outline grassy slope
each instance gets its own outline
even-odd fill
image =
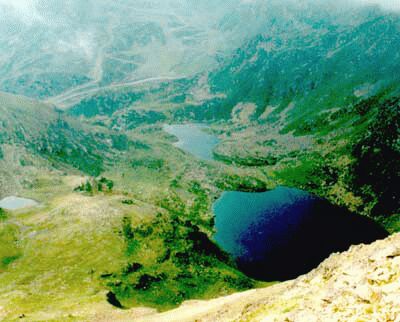
[[[162,132],[158,126],[142,126],[127,133],[128,143],[123,149],[123,154],[109,160],[104,175],[115,182],[114,193],[87,196],[71,192],[79,183],[79,179],[51,172],[46,168],[35,175],[31,185],[22,189],[26,194],[44,202],[44,207],[25,212],[12,213],[1,223],[3,248],[0,279],[1,289],[0,306],[5,308],[2,313],[6,319],[15,319],[23,313],[31,320],[82,319],[96,311],[110,310],[106,300],[106,292],[113,291],[121,304],[127,307],[141,305],[155,307],[162,310],[170,308],[189,298],[209,298],[256,286],[255,282],[245,278],[215,252],[211,254],[196,253],[195,257],[186,256],[183,263],[166,257],[165,252],[191,254],[197,241],[186,237],[197,227],[209,237],[213,232],[211,204],[221,191],[233,189],[252,190],[271,188],[279,183],[308,189],[355,210],[359,210],[362,200],[354,195],[345,184],[342,174],[330,170],[350,166],[347,136],[363,132],[368,125],[356,114],[345,113],[337,118],[335,110],[330,110],[327,117],[335,117],[336,127],[351,128],[355,132],[340,131],[331,137],[324,132],[324,124],[315,124],[313,129],[298,137],[278,131],[287,123],[288,111],[283,111],[275,123],[258,123],[242,124],[221,123],[212,126],[226,138],[220,149],[231,157],[240,152],[239,158],[226,163],[200,162],[191,156],[172,147],[173,138]],[[256,159],[265,154],[278,156],[276,164],[242,164],[242,160],[247,158]],[[134,239],[124,232],[124,218],[130,218]],[[171,215],[190,220],[193,226],[187,227],[184,221],[172,222]],[[164,238],[173,227],[178,227],[171,242]],[[141,264],[140,269],[131,269],[133,263]],[[238,143],[247,148],[235,150]],[[155,216],[162,213],[162,224]],[[141,246],[131,249],[132,242]],[[149,233],[145,232],[151,227],[157,227]],[[190,271],[192,276],[181,277]]]
[[[125,307],[143,305],[165,310],[191,298],[209,298],[256,286],[255,282],[245,278],[216,252],[203,254],[204,246],[194,252],[193,248],[200,240],[187,237],[197,229],[209,236],[213,233],[211,204],[222,190],[254,190],[272,188],[278,183],[308,189],[357,211],[362,201],[343,185],[340,174],[330,170],[340,167],[349,167],[348,132],[344,131],[334,136],[325,136],[323,123],[305,136],[297,136],[279,133],[289,114],[284,111],[276,123],[217,124],[212,127],[226,138],[219,149],[232,158],[240,150],[240,158],[227,163],[215,162],[201,162],[172,146],[173,138],[162,132],[159,126],[142,126],[127,133],[128,143],[124,148],[124,153],[110,160],[104,175],[115,182],[114,193],[87,196],[71,192],[81,180],[42,170],[23,192],[44,202],[44,207],[10,214],[2,223],[2,240],[5,245],[1,258],[3,272],[0,276],[2,288],[1,306],[5,307],[8,320],[23,314],[34,320],[56,318],[81,318],[93,307],[107,307],[105,294],[111,290]],[[361,133],[367,126],[356,113],[346,113],[335,120],[341,125],[359,124],[350,128]],[[278,156],[276,164],[253,165],[240,163],[250,155],[254,160],[267,153]],[[133,237],[126,233],[126,226],[127,217]],[[239,141],[246,149],[234,150]],[[180,262],[175,260],[177,254],[184,254]],[[172,229],[172,240],[166,238]],[[337,113],[332,109],[329,118]],[[135,269],[134,263],[141,265]],[[189,225],[183,219],[191,221]]]
[[[33,197],[42,202],[42,206],[28,211],[11,212],[2,220],[0,237],[4,245],[1,255],[0,292],[0,304],[4,309],[1,314],[7,319],[16,319],[23,314],[30,320],[73,319],[82,319],[94,308],[99,311],[112,309],[106,301],[106,293],[113,290],[125,306],[141,305],[165,309],[173,307],[186,299],[215,297],[258,285],[238,272],[231,263],[215,253],[202,255],[200,249],[193,250],[185,237],[190,231],[181,231],[181,227],[185,227],[185,222],[178,222],[176,236],[170,241],[165,241],[165,232],[173,226],[168,221],[172,214],[192,221],[193,227],[210,236],[213,230],[211,204],[224,187],[235,189],[240,188],[250,190],[264,188],[268,182],[265,176],[256,169],[242,169],[222,164],[201,162],[172,146],[173,139],[156,126],[144,126],[128,133],[130,140],[123,157],[116,157],[103,175],[115,181],[114,192],[96,194],[91,196],[71,191],[84,179],[44,168],[32,177],[32,184],[19,190],[22,195]],[[165,297],[163,303],[157,301],[152,288],[135,288],[133,293],[122,291],[115,287],[115,279],[129,280],[141,277],[123,276],[127,266],[133,262],[141,262],[145,274],[167,276],[157,294]],[[143,247],[132,253],[127,251],[129,243],[122,233],[124,218],[130,218],[133,231],[140,224],[154,226],[154,220],[160,212],[167,222],[148,236],[140,237],[139,242]],[[166,251],[176,252],[180,249],[196,255],[183,263],[176,263],[171,259],[159,265],[157,259]],[[181,280],[178,276],[193,270],[198,272]],[[114,274],[111,280],[100,276]],[[151,281],[157,286],[160,281]],[[201,258],[206,262],[198,263]],[[172,288],[176,293],[169,293]]]
[[[22,314],[33,320],[62,319],[93,303],[106,303],[105,288],[99,276],[106,271],[118,271],[125,263],[124,251],[125,247],[123,238],[117,233],[120,230],[123,216],[131,216],[137,223],[152,217],[155,213],[154,207],[138,202],[138,206],[128,206],[121,203],[124,196],[116,194],[90,196],[71,192],[83,178],[77,177],[64,177],[63,181],[58,183],[58,191],[53,191],[52,198],[40,206],[29,211],[20,211],[7,214],[7,218],[1,222],[1,232],[0,237],[2,241],[1,265],[1,306],[6,309],[3,313],[7,319],[13,319]],[[38,199],[48,194],[47,188],[43,187],[34,191]]]
[[[222,259],[218,253],[202,254],[202,247],[194,251],[193,246],[197,241],[187,237],[193,229],[205,233],[204,237],[213,233],[213,216],[211,210],[212,202],[224,188],[252,190],[265,189],[267,180],[258,170],[248,169],[243,170],[213,162],[202,162],[171,146],[172,139],[157,126],[144,127],[131,132],[132,136],[149,145],[135,147],[128,153],[128,157],[104,175],[114,179],[117,186],[130,196],[158,206],[162,214],[161,218],[142,223],[142,227],[132,233],[135,237],[131,240],[125,235],[127,246],[127,256],[131,264],[140,264],[140,269],[129,272],[128,265],[105,280],[123,304],[129,306],[141,304],[162,309],[170,308],[186,299],[213,297],[218,294],[224,294],[256,285],[253,281],[245,278],[233,268],[232,264]],[[175,260],[175,253],[182,253],[186,259],[181,262]],[[140,283],[140,277],[150,278],[149,285]],[[130,244],[136,244],[133,253],[129,249]],[[172,233],[171,241],[166,236]],[[255,179],[257,177],[264,178],[264,181]]]
[[[29,99],[0,92],[0,181],[1,185],[0,196],[17,193],[26,188],[34,188],[35,180],[43,176],[59,176],[63,170],[69,173],[79,173],[79,171],[93,175],[99,174],[105,167],[108,160],[120,154],[126,144],[127,138],[122,134],[102,128],[89,126],[83,122],[70,118],[64,113],[51,106]]]
[[[223,189],[256,190],[282,183],[319,191],[304,179],[315,172],[317,161],[332,150],[331,142],[324,141],[324,136],[312,137],[316,143],[308,153],[298,158],[288,155],[273,166],[245,166],[213,162],[209,163],[201,162],[172,146],[173,139],[156,126],[144,126],[127,133],[131,143],[122,158],[117,158],[103,175],[115,181],[114,192],[90,196],[71,192],[83,179],[59,174],[42,173],[24,193],[45,202],[41,208],[7,214],[7,219],[1,221],[1,240],[6,246],[2,249],[0,282],[1,288],[0,304],[4,318],[12,320],[24,313],[29,320],[81,320],[98,312],[117,312],[106,301],[106,293],[112,290],[124,306],[148,306],[164,310],[191,298],[208,298],[233,292],[258,285],[242,276],[227,262],[218,258],[217,253],[203,255],[197,253],[197,258],[184,257],[188,262],[183,264],[165,256],[165,252],[191,254],[194,243],[188,242],[187,234],[196,226],[207,235],[212,234],[211,203]],[[262,142],[266,131],[265,125],[244,127],[240,130],[227,126],[214,126],[223,132],[229,127],[237,143],[256,137]],[[123,230],[125,218],[130,218],[132,232],[136,237],[131,240]],[[185,227],[185,222],[170,222],[173,214],[191,221],[192,228]],[[178,233],[168,242],[166,237],[173,227],[177,227]],[[336,193],[339,202],[346,201],[348,206],[354,204]],[[140,269],[129,269],[134,262],[142,265]],[[250,152],[257,149],[257,145],[248,145]],[[347,162],[344,154],[336,162]],[[191,277],[182,278],[189,270]],[[277,151],[283,142],[277,141]],[[154,227],[150,233],[144,232],[150,227]],[[131,243],[140,245],[131,249]],[[157,219],[158,212],[163,215]],[[267,134],[266,140],[272,140]]]

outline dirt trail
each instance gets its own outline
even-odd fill
[[[56,105],[57,107],[65,109],[73,105],[78,103],[83,99],[90,96],[102,91],[116,89],[125,87],[141,85],[143,84],[177,80],[185,78],[184,76],[178,76],[174,77],[168,76],[162,76],[158,77],[154,77],[138,80],[127,82],[117,83],[106,86],[100,86],[95,82],[91,82],[69,90],[57,96],[51,97],[46,100],[47,103]]]

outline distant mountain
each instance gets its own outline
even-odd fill
[[[378,7],[351,8],[346,13],[336,10],[326,12],[315,5],[308,11],[294,12],[278,6],[273,14],[281,13],[281,19],[270,17],[273,29],[267,29],[236,50],[234,54],[225,58],[207,77],[212,98],[196,107],[187,106],[185,117],[195,114],[197,118],[224,119],[227,123],[228,139],[218,147],[216,153],[221,161],[247,166],[271,165],[278,164],[276,172],[282,183],[306,189],[365,214],[386,217],[399,214],[398,189],[400,174],[397,160],[400,156],[398,146],[399,132],[400,62],[400,14],[382,11]],[[286,170],[281,171],[282,164]]]
[[[395,92],[399,92],[400,66],[400,15],[386,14],[377,10],[368,10],[354,11],[356,24],[338,23],[323,16],[300,17],[285,21],[275,21],[274,30],[266,30],[241,47],[229,58],[222,62],[221,67],[210,73],[209,79],[213,92],[225,94],[227,98],[223,103],[224,108],[220,111],[228,116],[235,105],[241,102],[251,102],[257,104],[257,112],[254,117],[259,117],[268,112],[268,120],[275,121],[282,112],[288,112],[293,120],[315,115],[324,110],[344,107],[363,98],[372,96],[385,89]]]
[[[149,1],[80,1],[45,1],[39,2],[33,1],[17,5],[0,3],[2,18],[0,25],[0,90],[36,98],[47,98],[58,95],[72,88],[80,88],[82,91],[114,83],[122,83],[155,77],[190,76],[214,66],[218,55],[239,46],[243,39],[252,36],[258,27],[255,23],[243,29],[241,13],[251,6],[238,0],[212,2],[204,0],[200,1],[159,0]],[[239,21],[230,21],[226,14],[233,11],[237,12],[235,16]]]

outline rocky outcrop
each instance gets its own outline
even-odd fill
[[[265,322],[294,321],[314,322],[339,321],[400,321],[400,233],[369,245],[352,246],[349,251],[339,254],[333,254],[316,269],[308,274],[302,276],[295,280],[279,284],[268,288],[249,291],[210,301],[195,301],[189,302],[175,310],[161,314],[144,316],[138,320],[145,321],[261,321]]]

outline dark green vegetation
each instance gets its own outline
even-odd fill
[[[213,91],[226,93],[228,97],[224,102],[222,112],[228,108],[228,112],[239,102],[254,102],[257,106],[257,116],[261,115],[267,106],[274,106],[273,110],[265,120],[275,122],[287,108],[291,102],[295,102],[296,108],[290,110],[291,117],[284,126],[284,131],[295,130],[298,135],[312,132],[317,127],[329,126],[329,122],[319,113],[330,109],[348,105],[354,101],[356,89],[366,87],[369,95],[397,81],[400,70],[398,59],[393,59],[393,53],[397,51],[400,40],[398,31],[400,24],[398,17],[394,16],[382,17],[371,12],[369,17],[356,26],[343,24],[339,18],[336,23],[329,20],[308,21],[308,27],[300,37],[296,26],[276,25],[274,35],[266,33],[254,38],[241,48],[218,69],[210,74],[210,81]],[[288,38],[285,42],[281,41],[284,35]]]
[[[12,145],[16,148],[24,149],[38,158],[46,160],[58,168],[74,168],[90,175],[98,175],[105,170],[105,162],[118,155],[119,151],[125,150],[129,143],[127,136],[104,128],[94,128],[69,117],[62,111],[50,106],[20,97],[7,94],[0,93],[0,124],[2,128],[0,135],[0,145]]]
[[[0,241],[2,246],[0,250],[0,273],[6,269],[11,264],[15,261],[22,255],[20,247],[18,245],[18,238],[19,232],[18,227],[6,221],[8,216],[4,210],[0,209]]]
[[[86,117],[92,117],[98,115],[112,115],[115,111],[123,109],[128,107],[141,98],[141,94],[131,93],[116,93],[110,92],[102,95],[96,95],[87,99],[82,100],[81,102],[69,110],[72,115],[83,115]]]
[[[230,261],[228,256],[221,251],[198,226],[185,219],[180,219],[179,215],[160,215],[155,219],[133,228],[129,217],[124,217],[121,232],[126,244],[126,266],[119,272],[105,273],[100,276],[111,289],[119,303],[125,306],[150,305],[162,310],[170,309],[186,300],[193,298],[209,298],[219,294],[228,293],[238,290],[244,290],[255,286],[255,282],[238,272]]]
[[[399,136],[399,98],[395,96],[377,95],[350,105],[341,115],[333,117],[340,122],[347,122],[350,126],[348,130],[338,135],[333,141],[340,144],[328,153],[315,152],[296,160],[295,166],[290,166],[277,172],[279,178],[290,185],[313,191],[322,196],[330,195],[333,189],[342,190],[341,199],[337,199],[336,203],[346,205],[361,213],[377,218],[381,217],[388,218],[399,213],[399,202],[398,187],[400,183],[399,157],[400,157],[398,144]],[[387,228],[393,230],[393,224],[397,226],[392,220],[387,221]],[[331,197],[338,198],[337,194]]]
[[[7,217],[6,211],[4,209],[0,208],[0,221],[3,220],[5,220]]]
[[[230,140],[223,142],[215,154],[219,160],[247,167],[271,168],[278,183],[308,190],[359,213],[377,218],[385,217],[385,226],[391,230],[397,230],[394,218],[399,212],[399,197],[397,188],[400,184],[399,159],[399,81],[400,59],[392,54],[398,51],[400,42],[399,36],[400,22],[398,15],[386,15],[366,10],[359,16],[360,20],[354,25],[347,25],[342,19],[332,20],[326,19],[303,21],[310,28],[297,32],[298,26],[275,23],[275,33],[260,34],[221,63],[221,67],[210,73],[209,79],[213,93],[223,93],[227,96],[220,102],[218,110],[221,118],[232,118],[222,127]],[[234,114],[243,103],[254,104],[256,110],[242,109],[243,120],[232,122]],[[243,145],[245,149],[235,148],[235,143]]]
[[[74,189],[74,191],[79,192],[85,192],[89,194],[92,194],[96,192],[112,192],[113,186],[114,188],[114,183],[112,180],[102,177],[98,179],[86,180],[86,182],[83,182],[78,186]]]
[[[352,187],[361,195],[366,202],[372,203],[371,208],[371,213],[374,217],[378,215],[388,217],[399,212],[400,206],[400,194],[399,190],[400,182],[400,143],[399,139],[400,129],[400,97],[376,102],[372,101],[368,107],[371,109],[377,109],[376,114],[366,132],[356,144],[353,149],[352,154],[355,160],[350,171]]]

